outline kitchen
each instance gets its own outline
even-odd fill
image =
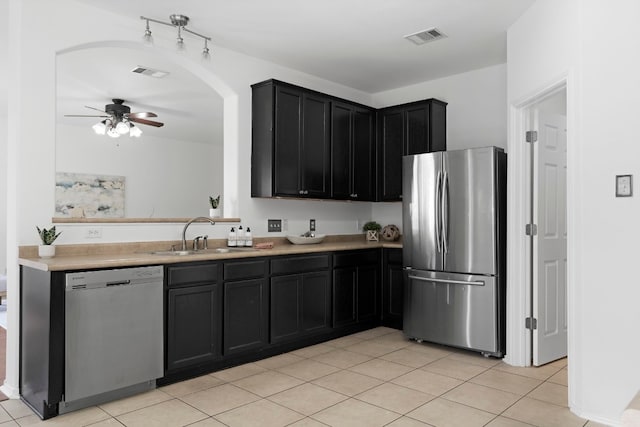
[[[593,419],[615,420],[638,388],[637,369],[631,357],[638,352],[637,343],[631,342],[613,325],[638,323],[633,303],[637,298],[637,289],[629,284],[626,277],[632,277],[633,251],[631,236],[637,233],[637,224],[629,214],[636,206],[634,197],[623,201],[611,199],[612,178],[616,173],[633,172],[638,168],[631,162],[638,149],[625,141],[633,141],[630,124],[636,107],[622,96],[634,91],[625,85],[633,75],[626,75],[632,69],[605,46],[606,41],[617,43],[620,51],[637,52],[632,41],[639,37],[613,41],[613,35],[599,36],[597,42],[582,29],[601,24],[601,20],[623,26],[625,32],[637,35],[635,28],[626,21],[638,11],[632,6],[579,5],[574,2],[537,2],[509,31],[507,63],[399,90],[373,96],[371,103],[367,94],[279,66],[269,65],[219,48],[216,66],[229,87],[213,82],[229,99],[224,108],[236,113],[229,131],[243,145],[225,153],[231,163],[240,165],[237,151],[247,152],[250,142],[250,84],[272,77],[278,77],[368,104],[391,105],[415,99],[415,91],[449,101],[449,141],[475,140],[473,133],[483,128],[489,140],[506,142],[507,102],[515,105],[568,70],[573,70],[587,84],[577,92],[569,92],[569,107],[581,105],[580,115],[573,122],[576,134],[581,136],[580,148],[570,148],[576,166],[569,180],[575,190],[569,194],[578,215],[572,229],[581,244],[574,246],[576,264],[570,274],[570,283],[583,283],[581,288],[570,287],[570,294],[582,303],[572,311],[576,354],[571,356],[577,374],[570,383],[571,402],[577,413]],[[42,209],[42,197],[53,199],[49,177],[53,176],[53,166],[48,159],[53,158],[53,99],[42,103],[42,94],[53,94],[53,53],[65,47],[105,39],[93,28],[100,25],[108,35],[117,28],[126,32],[128,41],[140,38],[140,22],[108,15],[110,19],[88,7],[73,5],[74,13],[96,19],[79,20],[72,26],[60,30],[67,42],[27,36],[28,28],[58,28],[59,24],[44,18],[59,16],[53,9],[42,14],[33,3],[24,2],[23,27],[16,18],[9,22],[12,33],[22,35],[22,52],[49,52],[45,54],[21,57],[21,72],[9,80],[22,83],[9,90],[10,104],[15,107],[8,114],[8,156],[21,162],[9,162],[7,237],[9,247],[36,243],[32,225],[50,222],[50,209]],[[354,232],[355,224],[342,222],[339,217],[372,217],[383,223],[397,222],[399,208],[392,205],[376,205],[369,211],[362,212],[355,207],[332,204],[328,210],[323,202],[305,202],[304,209],[294,201],[253,200],[243,196],[226,216],[238,216],[251,223],[286,212],[298,212],[300,225],[312,217],[309,212],[326,211],[325,217],[317,220],[329,222],[335,233]],[[625,120],[612,139],[604,133],[605,126],[597,116],[602,112],[586,100],[613,96],[600,88],[600,78],[608,78],[616,104],[608,113],[607,120]],[[224,194],[250,194],[247,174],[239,173],[225,180]],[[599,282],[620,283],[615,305],[603,308]],[[617,217],[610,234],[592,233],[610,221],[600,209],[600,205],[611,206]],[[528,31],[550,16],[558,17],[557,21],[544,22],[550,30],[532,40]],[[8,385],[17,385],[16,356],[8,355]],[[136,235],[136,240],[147,240],[167,227],[149,226]],[[20,125],[17,116],[50,120],[49,126]],[[604,348],[619,348],[616,363],[602,368],[602,359],[609,354]],[[605,255],[594,248],[613,242],[621,251]],[[450,124],[458,122],[453,105],[464,110],[461,134]],[[529,63],[532,48],[540,56],[550,53],[552,61]],[[575,47],[581,39],[590,41],[582,57],[574,58]],[[16,283],[16,269],[9,261],[9,294]],[[128,228],[114,228],[114,241],[125,240]],[[607,153],[598,150],[597,138],[611,141]],[[613,277],[603,267],[594,271],[593,265],[616,265]],[[604,329],[591,318],[608,319]],[[69,231],[69,242],[83,240]],[[610,378],[602,388],[599,378],[603,376]],[[591,173],[604,168],[602,175]],[[24,194],[38,194],[37,199]],[[538,72],[526,71],[533,66]],[[173,227],[168,234],[175,235]]]

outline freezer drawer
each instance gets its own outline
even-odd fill
[[[499,329],[498,304],[498,277],[471,275],[405,269],[404,333],[407,337],[447,345],[475,350],[487,355],[502,356]]]

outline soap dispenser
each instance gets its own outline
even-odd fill
[[[232,247],[238,246],[237,245],[237,235],[234,227],[232,227],[230,232],[228,236],[228,239],[227,246]]]
[[[236,246],[240,247],[245,246],[245,232],[243,229],[242,225],[241,224],[238,228],[237,233],[237,242]]]
[[[252,235],[251,231],[249,227],[248,226],[245,235],[245,246],[250,247],[252,247],[253,246]]]

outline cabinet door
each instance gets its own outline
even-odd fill
[[[345,104],[334,102],[332,105],[332,136],[331,145],[332,151],[331,180],[332,198],[337,199],[350,199],[353,192],[351,186],[352,177],[351,154],[353,129],[352,124],[352,115],[353,107]]]
[[[290,340],[300,336],[321,332],[330,327],[330,293],[328,272],[318,272],[276,277],[271,279],[271,343],[275,343]]]
[[[217,345],[220,323],[218,319],[219,311],[216,307],[218,296],[218,285],[202,285],[168,290],[167,348],[167,370],[173,370],[214,360],[218,355]]]
[[[368,266],[361,266],[357,268],[357,321],[362,322],[371,321],[377,319],[378,310],[377,297],[379,282],[379,265],[370,265]]]
[[[384,277],[382,301],[382,319],[385,326],[402,329],[403,303],[404,289],[403,270],[401,264],[387,264]]]
[[[302,287],[300,294],[302,320],[301,325],[303,334],[308,334],[325,331],[331,327],[331,303],[330,280],[328,271],[303,274]]]
[[[267,333],[268,321],[267,312],[268,308],[267,283],[265,279],[250,280],[233,282],[225,282],[224,287],[224,336],[223,353],[227,355],[261,348],[267,344]]]
[[[301,91],[288,87],[276,86],[274,152],[274,195],[289,196],[299,196],[301,180],[300,172],[301,168],[302,118],[303,95]]]
[[[304,93],[303,98],[302,143],[300,157],[302,178],[301,183],[301,188],[304,197],[313,197],[328,198],[330,194],[330,103],[328,99],[318,95]]]
[[[404,137],[404,113],[402,109],[391,108],[380,111],[380,140],[378,165],[379,165],[379,200],[384,201],[395,201],[401,199],[402,187],[402,161]]]
[[[426,153],[430,151],[429,138],[429,115],[430,109],[428,103],[411,106],[406,109],[406,128],[405,149],[404,154],[409,155],[413,154]]]
[[[371,110],[360,108],[356,108],[353,113],[353,123],[352,164],[352,187],[353,199],[367,201],[374,200],[374,144],[375,140],[374,135],[374,116]]]
[[[338,327],[348,325],[356,322],[356,268],[348,267],[343,268],[336,268],[333,272],[333,326]]]
[[[270,342],[275,343],[293,338],[300,334],[301,328],[300,291],[302,287],[302,275],[285,276],[275,277],[271,279],[270,311],[271,325]]]

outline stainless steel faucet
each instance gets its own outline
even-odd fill
[[[183,229],[182,236],[182,251],[186,251],[187,250],[186,237],[186,233],[187,229],[193,222],[201,219],[209,221],[211,225],[215,225],[215,221],[208,217],[195,217],[186,223]]]

